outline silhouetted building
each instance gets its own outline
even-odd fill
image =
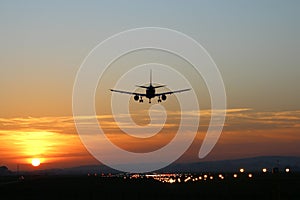
[[[0,176],[7,175],[11,174],[11,171],[5,166],[0,166]]]

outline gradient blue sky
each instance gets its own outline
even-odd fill
[[[300,69],[299,65],[300,41],[299,37],[300,33],[300,5],[299,1],[183,1],[53,1],[1,1],[0,12],[1,35],[0,60],[2,101],[1,106],[1,116],[27,116],[29,111],[13,100],[21,98],[24,103],[44,101],[49,98],[49,106],[58,105],[63,111],[41,107],[39,111],[46,111],[53,115],[71,113],[70,107],[61,101],[56,100],[56,96],[67,93],[65,98],[69,98],[75,74],[85,56],[99,42],[116,33],[132,28],[147,26],[158,26],[178,30],[194,38],[206,48],[216,62],[223,76],[227,90],[229,107],[248,107],[267,110],[282,110],[299,108],[300,96],[298,90]],[[31,111],[30,115],[42,115],[45,113]]]
[[[299,123],[300,97],[299,89],[300,81],[300,1],[295,0],[281,1],[272,0],[254,1],[162,1],[35,1],[8,1],[0,0],[0,85],[1,96],[0,105],[0,118],[9,119],[32,117],[56,117],[72,115],[72,89],[76,73],[85,57],[97,44],[112,35],[125,30],[138,27],[153,26],[169,28],[185,33],[203,45],[215,61],[223,77],[227,94],[228,108],[249,108],[257,113],[282,112],[290,112],[289,117],[297,116],[297,120],[291,124]],[[1,135],[1,141],[7,138]]]

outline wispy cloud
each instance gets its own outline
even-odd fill
[[[227,130],[261,130],[281,128],[297,128],[300,123],[300,112],[299,110],[291,111],[263,111],[265,112],[260,111],[258,112],[253,110],[250,110],[242,112],[227,113],[227,115],[226,126]]]
[[[25,131],[23,130],[30,131],[40,130],[47,131],[61,133],[65,133],[69,131],[68,129],[72,129],[73,131],[72,127],[74,127],[74,123],[72,117],[28,117],[24,118],[0,118],[0,129],[3,130],[16,130]]]
[[[226,117],[225,130],[237,130],[279,128],[299,128],[300,120],[300,110],[288,111],[256,111],[249,108],[226,109]],[[171,111],[167,111],[166,122],[165,124],[164,117],[158,113],[162,111],[151,110],[153,111],[150,117],[147,112],[143,111],[142,114],[121,114],[114,117],[111,115],[101,115],[96,117],[102,127],[111,130],[117,130],[118,126],[114,119],[119,119],[118,124],[123,127],[132,129],[137,128],[129,121],[123,119],[133,118],[133,121],[140,125],[147,125],[152,120],[153,127],[157,127],[161,126],[170,127],[178,126],[181,118],[191,119],[199,115],[203,126],[208,126],[212,112],[211,110],[189,111],[183,112]],[[0,118],[0,130],[24,130],[28,131],[41,130],[64,134],[76,134],[76,131],[73,116],[62,116],[58,117],[37,117],[15,118]],[[92,116],[80,116],[80,123],[83,125],[90,126]],[[216,114],[225,112],[222,110],[215,110]]]

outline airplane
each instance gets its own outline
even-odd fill
[[[110,89],[111,92],[123,93],[124,94],[134,95],[134,99],[135,101],[139,101],[141,104],[143,101],[143,97],[145,97],[149,99],[149,103],[151,103],[151,99],[155,97],[158,97],[158,103],[159,103],[166,100],[167,98],[166,94],[167,95],[188,91],[191,89],[184,89],[173,91],[158,93],[156,93],[155,89],[158,88],[164,87],[167,85],[161,85],[153,86],[152,83],[152,70],[150,70],[150,81],[149,86],[137,85],[135,86],[138,87],[146,89],[146,91],[145,93],[141,93],[125,91],[113,89]]]

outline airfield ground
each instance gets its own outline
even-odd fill
[[[169,179],[177,180],[172,183],[160,181],[151,177],[133,175],[119,176],[102,176],[96,175],[65,176],[30,175],[20,179],[14,176],[4,177],[0,177],[0,199],[22,199],[26,200],[39,199],[108,199],[130,199],[134,200],[139,199],[168,199],[172,200],[177,199],[231,199],[262,199],[266,200],[270,199],[300,199],[300,174],[296,173],[282,174],[252,174],[251,178],[248,174],[240,175],[235,178],[233,174],[222,174],[223,180],[219,174],[208,175],[206,181],[203,174],[197,174],[189,175],[185,174],[170,175]],[[213,179],[209,178],[213,175]],[[200,181],[199,177],[202,177]],[[191,178],[186,177],[191,176]]]

